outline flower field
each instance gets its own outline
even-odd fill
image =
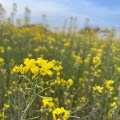
[[[110,30],[108,35],[105,37],[96,32],[92,28],[83,32],[75,30],[70,27],[67,33],[64,29],[61,31],[50,31],[50,27],[48,24],[43,27],[40,25],[20,25],[20,20],[16,26],[11,22],[5,20],[0,20],[0,98],[0,120],[119,120],[120,118],[120,38],[116,38],[114,30]]]

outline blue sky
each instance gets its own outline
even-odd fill
[[[65,20],[69,20],[70,16],[77,17],[77,25],[81,27],[83,27],[85,24],[86,17],[90,19],[89,24],[94,26],[105,27],[113,27],[120,28],[120,0],[79,0],[0,0],[0,2],[6,10],[7,12],[7,16],[8,16],[11,10],[13,2],[17,4],[17,17],[22,17],[24,13],[24,8],[27,7],[31,9],[32,10],[31,17],[31,21],[37,23],[41,23],[42,20],[41,19],[43,14],[45,14],[47,17],[48,23],[54,26],[58,26],[63,24]]]

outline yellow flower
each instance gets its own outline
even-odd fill
[[[29,52],[28,57],[32,57],[32,53],[31,55]]]
[[[113,107],[116,107],[117,106],[116,102],[114,102],[110,104],[112,108]]]
[[[4,112],[1,112],[0,114],[0,118],[4,118],[1,120],[5,120],[6,116]]]
[[[61,108],[57,108],[52,111],[53,120],[67,120],[69,118],[70,112],[69,110],[65,110],[62,106]]]
[[[4,47],[0,46],[0,52],[3,53],[5,52]]]
[[[35,75],[37,75],[39,71],[39,67],[37,66],[34,67],[29,70]]]
[[[14,68],[12,70],[13,73],[15,73],[19,72],[19,67],[18,66],[14,66]]]
[[[46,75],[52,76],[53,72],[49,69],[52,69],[54,67],[55,61],[54,60],[49,62],[48,61],[43,59],[44,58],[38,58],[36,61],[36,62],[38,65],[39,67],[40,65],[40,71],[41,75],[45,76]]]
[[[0,64],[4,62],[4,59],[2,58],[0,58]]]
[[[57,66],[54,66],[53,69],[58,72],[59,71],[64,68],[60,65]]]
[[[43,74],[43,76],[47,74],[47,75],[51,76],[53,74],[51,70],[50,69],[54,67],[54,64],[51,62],[47,62],[49,63],[45,62],[47,63],[41,65],[40,72],[42,76]]]
[[[73,84],[73,80],[72,79],[68,79],[67,83],[68,81],[68,85],[72,86]]]
[[[93,87],[94,92],[95,91],[99,91],[97,92],[101,93],[103,92],[103,87],[95,85],[95,87]]]
[[[89,63],[89,60],[91,59],[87,58],[84,60],[84,63]]]
[[[120,71],[120,67],[117,67],[116,69],[119,73]]]
[[[70,43],[68,42],[66,43],[64,43],[64,47],[69,47],[70,45]]]
[[[85,103],[86,101],[86,97],[82,97],[80,100],[81,103]]]
[[[10,90],[7,92],[9,96],[10,94],[11,96],[12,92]]]
[[[22,66],[24,65],[22,63],[19,67],[19,71],[21,74],[25,74],[27,71],[26,67]]]
[[[27,71],[32,68],[36,66],[36,62],[35,59],[30,59],[26,58],[24,61],[24,63],[26,66]]]
[[[100,106],[100,103],[98,102],[95,103],[97,104],[95,105]]]
[[[93,57],[93,64],[100,64],[101,62],[101,61],[100,57],[96,56],[97,57]]]
[[[114,81],[112,80],[108,80],[105,82],[106,88],[107,88],[111,91],[113,91],[114,88],[110,85],[113,85],[114,83]]]
[[[114,97],[114,100],[118,100],[118,97]]]
[[[113,111],[113,109],[110,109],[108,112],[108,117],[111,118]]]
[[[12,49],[10,46],[7,46],[7,49],[8,51]]]
[[[41,111],[45,110],[43,109],[48,109],[50,113],[52,111],[55,106],[55,104],[53,102],[53,98],[51,97],[46,97],[48,98],[43,98],[42,103],[43,101],[43,105],[40,110]]]
[[[7,109],[11,106],[9,104],[4,103],[4,109]]]
[[[13,80],[12,84],[16,84],[15,80],[14,82]]]

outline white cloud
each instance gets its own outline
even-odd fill
[[[15,3],[17,4],[18,9],[17,16],[19,17],[23,16],[24,12],[24,8],[27,7],[31,9],[32,11],[31,17],[34,22],[36,21],[36,22],[40,20],[42,15],[45,14],[47,15],[47,18],[50,23],[55,24],[62,24],[65,19],[69,19],[70,16],[77,17],[78,19],[78,23],[80,26],[84,26],[85,20],[86,18],[90,18],[90,23],[94,25],[103,26],[116,26],[119,24],[112,22],[108,19],[113,19],[112,17],[120,15],[120,9],[114,10],[109,9],[104,7],[101,7],[97,6],[94,4],[89,0],[83,0],[77,1],[79,0],[74,0],[74,2],[71,0],[63,0],[65,1],[57,0],[0,0],[0,4],[1,2],[9,14],[12,8],[12,4]]]

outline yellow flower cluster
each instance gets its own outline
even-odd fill
[[[19,66],[15,66],[12,70],[13,73],[16,73],[21,72],[19,73],[24,74],[28,72],[28,71],[32,71],[30,72],[34,75],[33,78],[40,73],[40,75],[44,76],[47,75],[52,76],[53,74],[53,70],[57,71],[57,75],[58,73],[60,76],[60,72],[59,72],[62,68],[62,66],[61,65],[57,66],[56,63],[58,62],[54,60],[50,61],[46,60],[42,58],[38,58],[37,60],[33,59],[29,59],[27,57],[24,61],[24,65],[22,64]]]
[[[114,89],[112,85],[114,84],[114,80],[107,80],[105,83],[106,88],[111,91],[113,91],[113,89]]]
[[[114,102],[110,104],[112,108],[113,107],[116,107],[117,106],[116,102]]]
[[[10,108],[10,104],[4,103],[2,111],[0,113],[0,118],[3,120],[4,120],[8,117],[5,115],[5,111]]]
[[[81,103],[85,103],[87,101],[86,97],[82,97],[80,100]]]
[[[0,58],[0,64],[3,64],[4,63],[4,59],[2,58]]]
[[[103,93],[103,90],[104,88],[98,85],[99,86],[95,85],[93,88],[94,91],[98,91],[99,93]]]
[[[117,67],[116,69],[119,73],[120,71],[120,67]]]
[[[69,110],[65,110],[62,106],[61,108],[57,108],[52,111],[53,120],[67,120],[69,118],[70,112]]]
[[[4,47],[2,46],[0,46],[0,53],[4,53],[5,51]]]
[[[51,82],[50,85],[52,85],[52,86],[57,84],[63,86],[64,88],[65,85],[72,86],[74,82],[73,79],[70,79],[66,80],[62,78],[58,77],[54,80],[56,81]]]
[[[43,98],[42,103],[43,101],[43,105],[40,110],[41,112],[45,110],[43,109],[49,110],[47,111],[51,112],[55,106],[54,101],[53,103],[53,98],[51,97],[46,97],[48,98]]]
[[[99,56],[95,56],[94,58],[93,56],[93,64],[97,64],[97,67],[101,62],[101,60]]]

